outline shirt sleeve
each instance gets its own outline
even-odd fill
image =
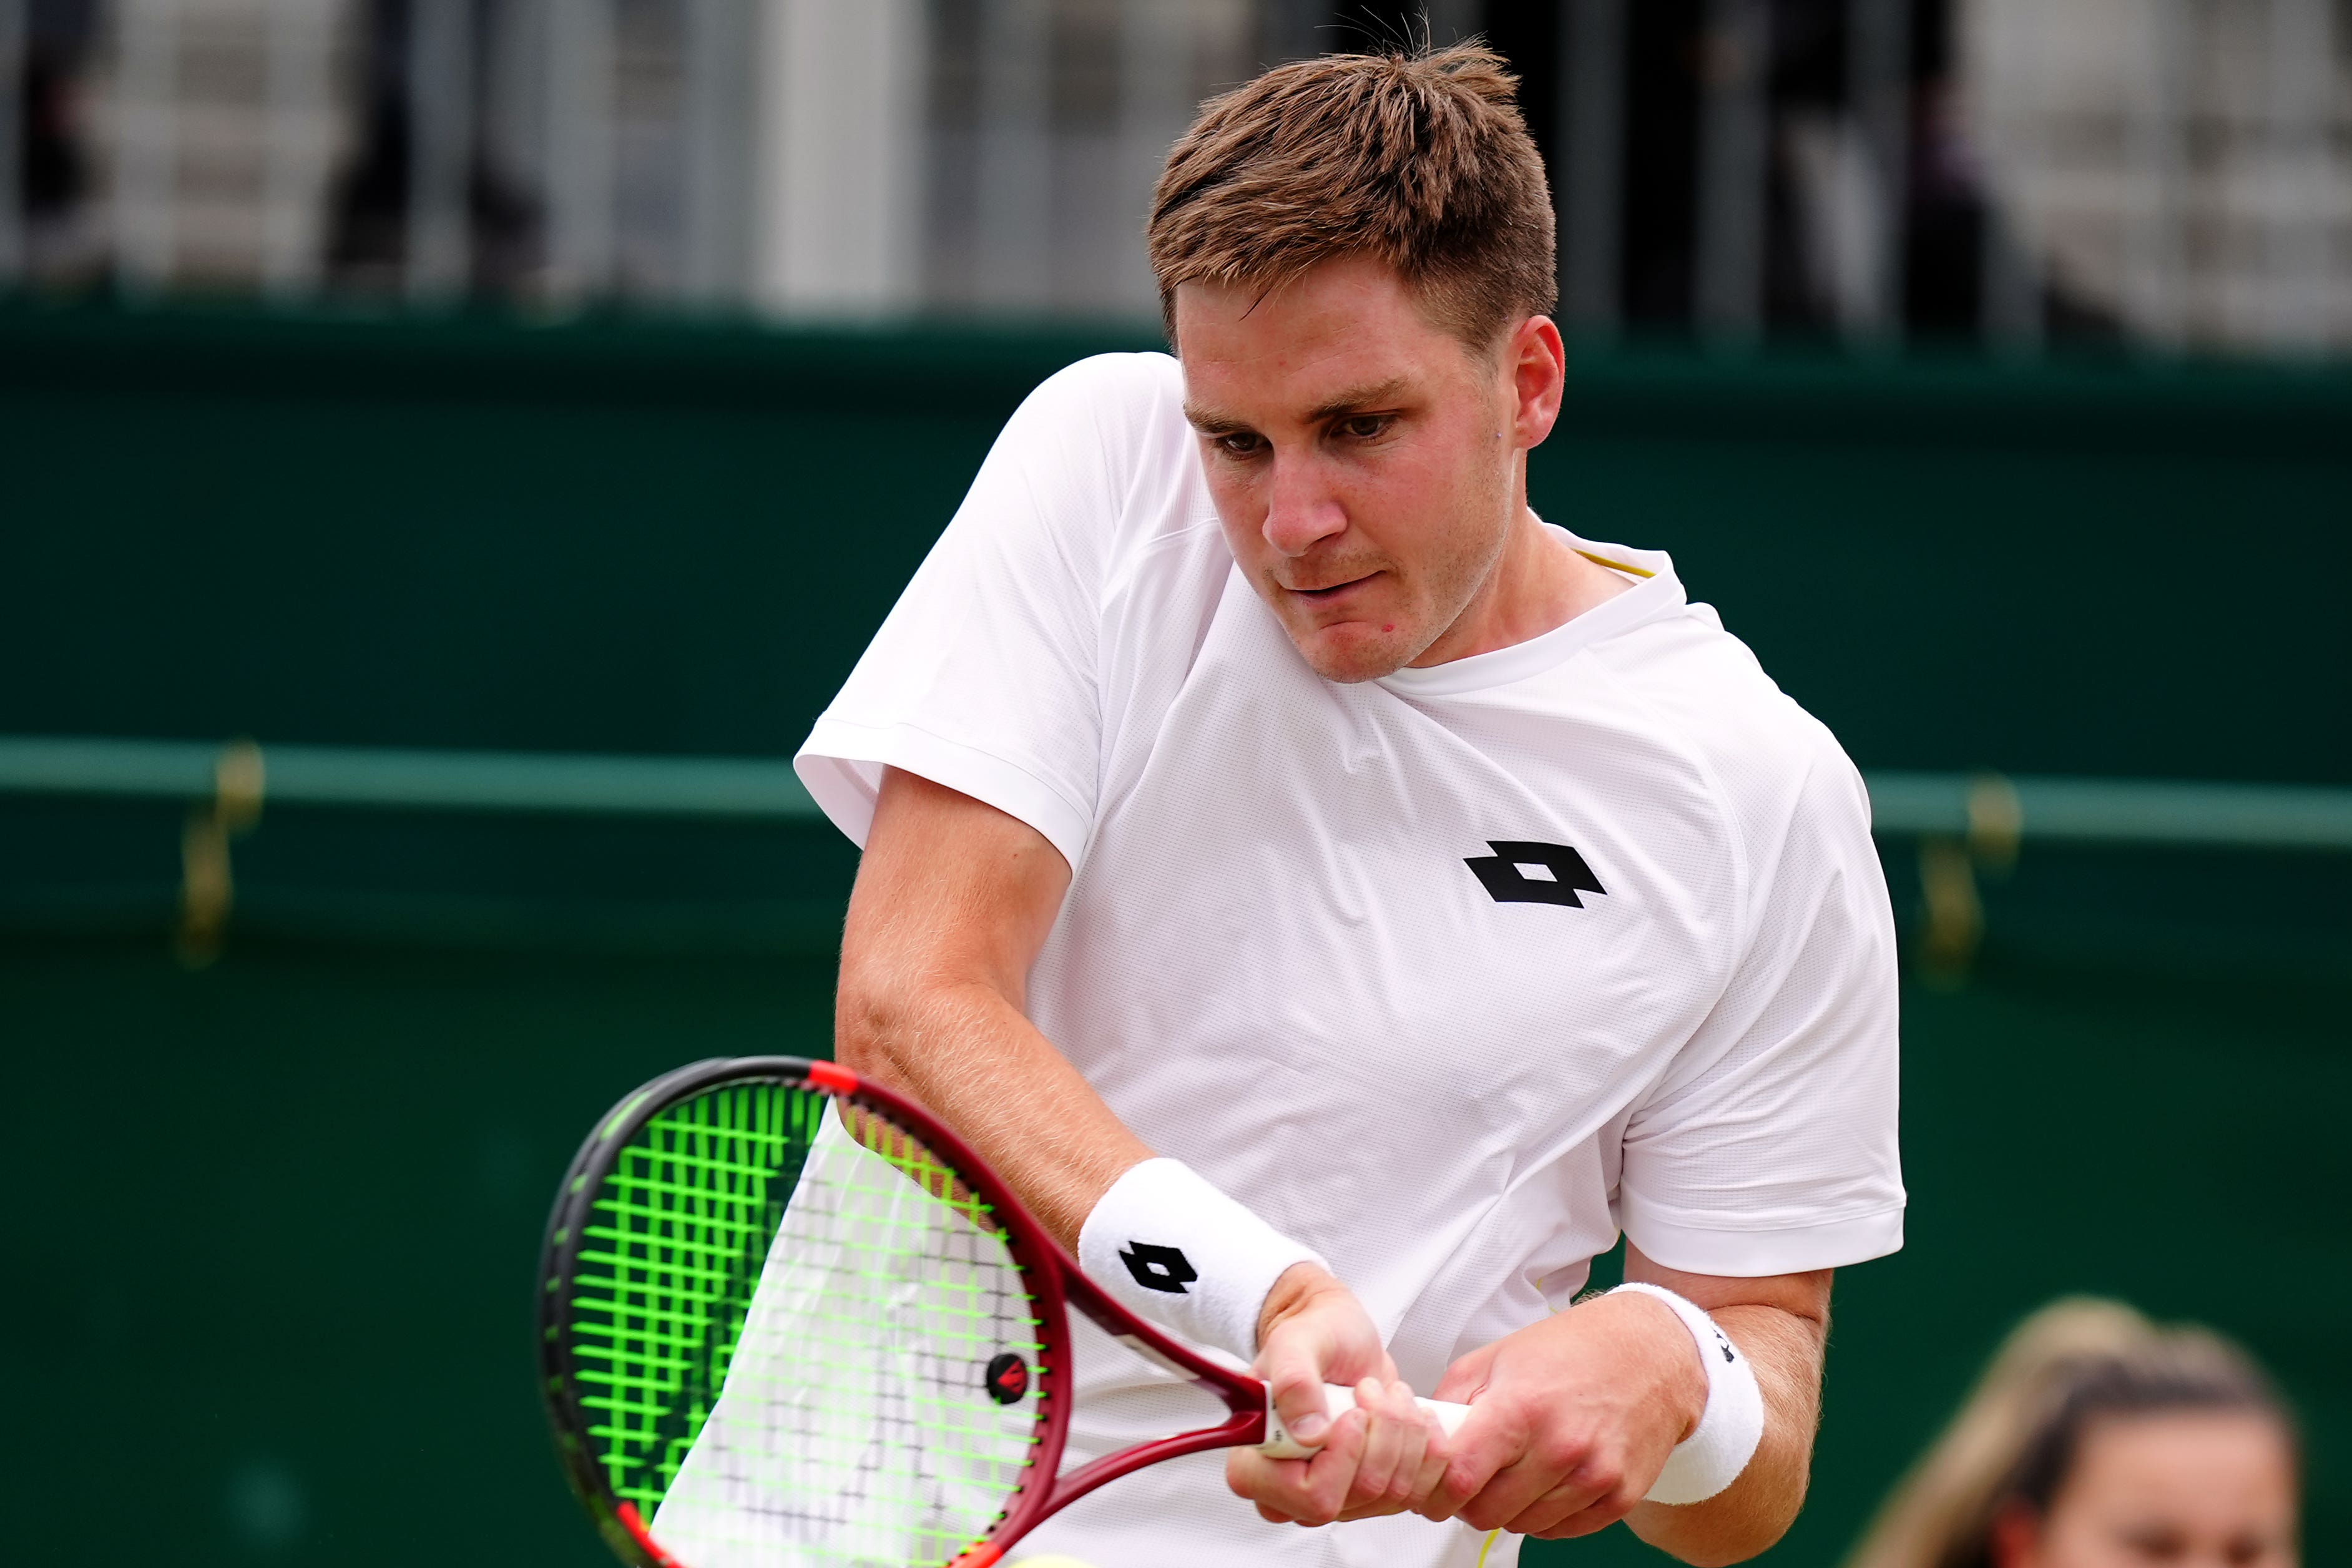
[[[1622,1145],[1617,1219],[1633,1244],[1657,1263],[1685,1271],[1743,1278],[1845,1266],[1900,1249],[1905,1199],[1897,1152],[1899,978],[1891,910],[1870,831],[1867,792],[1851,764],[1824,732],[1776,843],[1751,847],[1751,931],[1731,981],[1714,1010],[1629,1120]]]
[[[1165,395],[1165,356],[1126,354],[1089,358],[1057,374],[1032,393],[1002,431],[961,505],[795,759],[798,774],[832,821],[863,848],[886,765],[910,771],[997,807],[1034,827],[1076,868],[1096,819],[1101,729],[1098,658],[1105,585],[1144,410]]]

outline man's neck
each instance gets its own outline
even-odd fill
[[[1506,648],[1546,634],[1632,587],[1621,575],[1584,557],[1521,503],[1517,519],[1486,588],[1455,624],[1411,663],[1411,668],[1426,668]]]

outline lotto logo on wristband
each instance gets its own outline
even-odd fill
[[[1302,1262],[1322,1263],[1310,1250],[1274,1231],[1265,1222],[1175,1159],[1158,1155],[1131,1165],[1097,1201],[1080,1231],[1078,1257],[1088,1276],[1118,1293],[1122,1304],[1195,1341],[1219,1348],[1244,1362],[1256,1353],[1258,1320],[1268,1294],[1286,1269]]]
[[[1187,1294],[1187,1287],[1198,1279],[1198,1274],[1181,1250],[1171,1247],[1132,1241],[1118,1254],[1138,1284],[1146,1289],[1171,1294]]]

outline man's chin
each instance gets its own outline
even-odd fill
[[[1339,684],[1355,684],[1381,679],[1403,667],[1422,650],[1408,635],[1374,629],[1363,624],[1349,622],[1337,626],[1313,628],[1288,627],[1295,646],[1316,673],[1324,679]]]

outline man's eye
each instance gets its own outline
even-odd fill
[[[1342,421],[1340,428],[1342,434],[1354,439],[1372,439],[1384,433],[1391,423],[1387,416],[1358,416]]]
[[[1254,455],[1259,449],[1260,438],[1253,433],[1230,433],[1214,437],[1214,445],[1223,455],[1239,458]]]

